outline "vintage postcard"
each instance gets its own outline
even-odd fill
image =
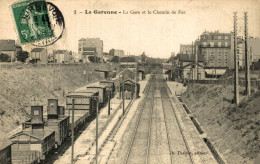
[[[0,0],[0,164],[33,164],[37,163],[58,164],[104,163],[113,164],[131,163],[140,164],[174,163],[181,164],[207,164],[260,163],[260,0],[86,0]]]

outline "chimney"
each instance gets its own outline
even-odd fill
[[[31,119],[32,129],[42,129],[44,128],[43,119],[43,106],[31,106]]]
[[[58,99],[48,99],[47,114],[47,118],[50,119],[57,119],[59,114],[58,111]]]

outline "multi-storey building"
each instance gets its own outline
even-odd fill
[[[43,64],[47,64],[48,62],[47,53],[47,49],[43,48],[35,48],[31,50],[29,59],[31,60],[35,60],[37,62],[35,63]]]
[[[204,57],[204,61],[206,65],[206,67],[217,67],[221,68],[225,67],[234,68],[232,60],[234,60],[233,59],[231,51],[232,51],[231,33],[221,33],[217,32],[204,32],[200,37],[200,42],[199,53],[203,55]]]
[[[186,45],[182,44],[180,46],[180,54],[189,54],[189,55],[193,54],[193,47],[191,43],[191,45],[189,44],[184,44]]]
[[[14,61],[16,58],[16,49],[15,40],[0,40],[0,53],[2,53],[6,54],[10,56],[11,61]]]
[[[53,51],[55,63],[70,63],[72,59],[72,56],[69,51],[65,50],[57,50]]]
[[[95,48],[96,53],[93,53],[98,57],[102,59],[103,59],[103,41],[98,38],[83,38],[78,41],[78,53],[81,55],[85,54],[83,53],[85,52],[89,53],[89,49],[90,47]],[[83,59],[83,56],[82,57]]]
[[[125,56],[125,54],[123,50],[115,50],[114,52],[114,56],[123,57]]]

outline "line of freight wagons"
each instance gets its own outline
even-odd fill
[[[77,132],[87,122],[89,118],[95,116],[96,112],[97,98],[99,101],[99,106],[101,107],[107,104],[109,93],[110,97],[114,97],[117,85],[117,78],[112,80],[103,80],[98,83],[87,85],[85,89],[75,92],[69,93],[66,97],[66,108],[58,105],[58,99],[48,99],[47,113],[47,117],[43,117],[43,106],[31,106],[31,119],[23,123],[23,130],[13,135],[10,139],[12,143],[4,146],[0,151],[0,163],[38,163],[45,160],[46,156],[50,155],[54,149],[59,147],[66,143],[69,140],[72,127],[72,119],[70,115],[72,107],[72,99],[75,99],[74,106],[74,131]],[[135,84],[132,80],[126,79],[124,82],[125,91],[131,88],[132,94]],[[139,95],[140,86],[137,82],[137,95]],[[122,93],[122,85],[120,85],[121,91]]]

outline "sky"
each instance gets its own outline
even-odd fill
[[[143,52],[150,57],[155,57],[168,58],[172,52],[178,53],[180,48],[180,44],[189,44],[196,39],[206,30],[208,31],[231,32],[233,29],[233,12],[237,10],[238,20],[238,27],[239,35],[243,35],[244,25],[244,12],[248,11],[248,31],[250,36],[256,37],[260,37],[260,0],[168,0],[84,0],[61,0],[49,0],[60,9],[65,19],[65,29],[63,37],[53,45],[47,48],[52,49],[66,49],[78,52],[78,40],[81,38],[94,37],[98,37],[103,40],[104,48],[104,52],[108,52],[111,48],[124,50],[126,54],[139,55]],[[0,0],[0,39],[13,39],[18,41],[16,27],[10,5],[16,2],[15,0]],[[119,12],[128,11],[128,14],[119,14],[113,15],[103,14],[79,14],[80,11],[84,13],[85,10],[91,11],[95,10],[104,11],[115,11]],[[147,14],[147,10],[154,11],[154,10],[163,11],[175,11],[178,13],[179,10],[186,13],[180,14]],[[137,11],[146,11],[146,14],[130,14],[130,10]],[[22,47],[28,50],[35,47],[30,44]],[[74,10],[77,10],[77,14],[74,14]]]

